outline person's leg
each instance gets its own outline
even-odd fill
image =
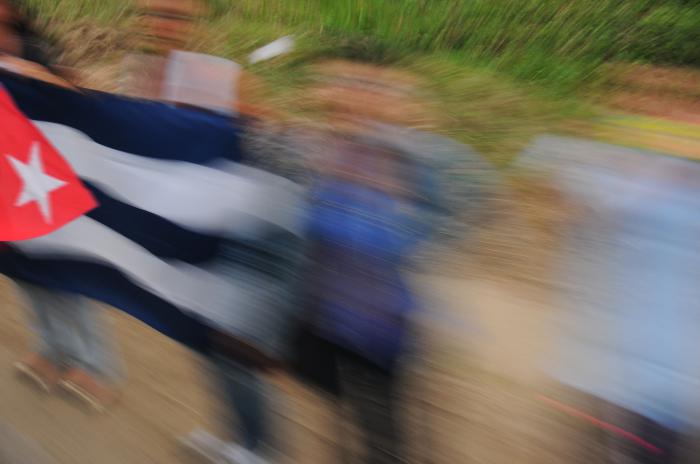
[[[59,294],[48,289],[21,281],[16,282],[32,314],[31,323],[36,338],[33,349],[14,364],[18,371],[46,391],[50,390],[58,383],[65,361],[65,347],[66,343],[65,316],[63,309],[68,305],[63,304],[63,295]]]
[[[268,417],[266,391],[266,387],[256,370],[216,355],[211,358],[217,382],[222,390],[229,412],[228,422],[233,430],[239,430],[242,443],[245,448],[252,451],[257,451],[268,439]]]
[[[97,305],[81,295],[53,290],[26,283],[21,284],[35,316],[35,323],[38,340],[37,350],[43,355],[55,362],[70,367],[79,367],[101,377],[113,379],[117,377],[117,363],[112,353],[112,346],[105,330],[104,310]]]
[[[79,297],[75,302],[72,312],[72,323],[76,336],[75,343],[70,345],[70,351],[66,353],[71,366],[78,367],[99,378],[106,383],[114,384],[118,382],[121,374],[121,363],[112,340],[107,311],[96,303],[84,297]]]
[[[373,464],[394,464],[404,462],[401,456],[400,436],[396,416],[396,380],[394,374],[388,370],[384,370],[358,357],[345,355],[339,359],[339,370],[344,395],[353,407],[358,418],[358,422],[363,432],[366,445],[366,462]]]
[[[62,350],[63,344],[61,340],[62,332],[61,328],[62,324],[62,314],[56,314],[54,306],[54,292],[42,287],[21,281],[17,281],[16,283],[21,292],[21,295],[26,302],[32,314],[32,319],[31,326],[35,334],[36,339],[33,351],[43,356],[57,365],[63,364],[63,355]]]
[[[21,286],[35,315],[36,327],[40,357],[33,354],[20,361],[17,366],[20,370],[48,390],[57,382],[60,374],[60,385],[95,409],[101,411],[114,401],[116,397],[109,384],[116,382],[118,375],[117,361],[113,353],[113,347],[105,329],[104,310],[97,305],[81,295],[53,290],[24,283]],[[54,368],[44,366],[43,356],[56,366]]]
[[[111,340],[106,311],[94,302],[84,297],[76,295],[71,306],[67,312],[66,322],[71,340],[64,347],[66,362],[68,368],[63,376],[61,383],[63,388],[96,411],[102,412],[118,399],[114,389],[119,381],[119,363]]]
[[[187,448],[208,461],[214,463],[265,463],[264,459],[260,456],[269,452],[267,420],[267,400],[265,394],[265,386],[256,370],[230,360],[219,354],[208,354],[207,359],[214,378],[216,388],[220,391],[224,410],[222,416],[224,428],[230,433],[223,440],[198,427],[179,439]],[[235,443],[234,438],[239,438],[241,445]]]

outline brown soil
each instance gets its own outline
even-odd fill
[[[700,124],[700,71],[695,69],[662,67],[647,65],[618,65],[611,68],[612,80],[611,93],[605,96],[604,101],[608,106],[628,112],[672,119],[684,122]]]
[[[549,386],[537,369],[546,351],[547,313],[542,298],[528,290],[475,279],[463,280],[419,276],[416,280],[429,310],[423,319],[423,361],[409,370],[405,384],[406,413],[403,420],[413,463],[493,463],[551,464],[572,463],[569,444],[578,426],[544,408],[535,398]],[[3,323],[0,328],[0,420],[43,447],[59,464],[192,463],[200,462],[181,449],[175,438],[199,424],[216,430],[217,402],[215,392],[209,388],[203,364],[194,354],[114,310],[111,316],[129,375],[119,404],[105,415],[93,415],[61,394],[45,395],[18,379],[12,370],[12,362],[23,353],[29,343],[25,315],[8,280],[0,282],[0,307]],[[280,376],[273,379],[278,393],[274,408],[278,436],[288,457],[283,462],[338,463],[337,442],[350,446],[357,441],[348,426],[334,427],[331,403],[288,378]]]
[[[675,120],[682,122],[694,124],[700,124],[700,97],[686,97],[646,91],[620,90],[609,97],[608,104],[613,108],[627,112]]]

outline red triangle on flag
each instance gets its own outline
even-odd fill
[[[91,194],[81,182],[68,163],[23,113],[19,110],[6,90],[0,87],[0,241],[13,241],[30,239],[49,234],[96,207],[97,203]]]

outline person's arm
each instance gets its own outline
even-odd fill
[[[49,83],[66,88],[75,89],[72,84],[63,78],[53,73],[48,69],[40,64],[22,59],[17,57],[6,55],[0,55],[0,67],[10,72]]]

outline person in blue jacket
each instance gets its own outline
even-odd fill
[[[327,156],[313,188],[308,217],[307,238],[310,243],[311,268],[307,278],[307,307],[311,335],[316,341],[306,362],[309,375],[329,391],[346,399],[356,411],[365,439],[368,463],[402,462],[395,407],[399,366],[409,340],[410,316],[417,304],[402,270],[413,250],[429,234],[434,183],[428,167],[405,155],[380,137],[339,135],[334,138],[334,147]]]

